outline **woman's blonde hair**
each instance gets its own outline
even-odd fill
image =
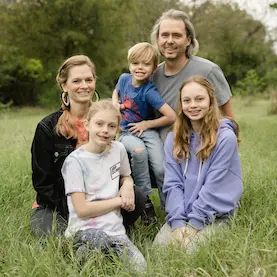
[[[199,49],[199,44],[196,38],[195,30],[193,25],[188,16],[186,13],[180,10],[170,9],[162,14],[160,18],[159,17],[152,29],[152,32],[150,38],[151,38],[151,42],[154,46],[159,52],[160,53],[158,45],[158,40],[161,22],[166,19],[179,20],[183,21],[185,25],[186,32],[187,38],[191,38],[191,43],[186,47],[185,52],[187,58],[191,57],[192,55],[196,55]]]
[[[156,68],[159,62],[159,54],[156,48],[151,44],[147,42],[140,42],[142,43],[138,43],[129,49],[128,52],[127,59],[129,64],[132,63],[140,61],[148,62],[152,62],[154,66],[154,70]]]
[[[217,143],[217,132],[220,126],[220,121],[223,117],[220,112],[218,106],[215,95],[215,91],[213,87],[208,80],[201,76],[192,76],[185,81],[180,88],[178,99],[177,114],[177,118],[173,126],[174,136],[173,156],[177,161],[181,162],[185,159],[188,159],[190,156],[190,139],[192,132],[192,127],[190,119],[183,113],[182,107],[182,103],[181,94],[182,90],[187,84],[192,83],[196,83],[202,86],[206,89],[209,96],[210,101],[210,105],[207,113],[204,117],[198,134],[201,145],[197,150],[196,154],[199,160],[204,161],[209,157]],[[239,143],[238,135],[239,137],[239,127],[237,123],[232,119],[236,127],[236,135]]]
[[[91,68],[92,73],[95,79],[96,79],[96,72],[94,63],[87,56],[83,55],[75,55],[65,60],[59,69],[56,78],[57,83],[61,90],[62,90],[62,85],[66,83],[67,81],[70,69],[76,66],[87,65]],[[61,108],[63,111],[62,115],[60,117],[56,126],[56,132],[61,135],[68,139],[71,138],[77,139],[77,135],[78,136],[74,118],[72,116],[70,112],[70,105],[66,106],[63,101],[61,101],[62,103]]]

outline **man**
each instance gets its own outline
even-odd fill
[[[195,75],[200,75],[206,78],[212,83],[215,88],[216,98],[221,110],[224,115],[234,118],[231,105],[231,91],[227,81],[222,71],[219,66],[209,60],[194,56],[197,52],[199,48],[199,44],[195,36],[195,30],[186,13],[182,11],[171,9],[162,14],[155,24],[151,34],[151,41],[153,45],[159,49],[160,53],[164,58],[165,62],[159,65],[158,70],[152,75],[152,80],[156,85],[163,99],[176,111],[176,106],[179,89],[184,81],[189,77]],[[160,137],[165,140],[169,128],[160,128]]]

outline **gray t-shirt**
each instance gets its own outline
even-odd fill
[[[91,228],[97,229],[101,229],[109,235],[121,235],[125,234],[125,230],[121,213],[120,208],[117,209],[98,217],[90,218],[79,218],[76,213],[72,203],[70,194],[74,192],[81,192],[85,193],[86,201],[95,201],[109,199],[117,196],[119,189],[119,182],[120,176],[129,176],[131,172],[127,154],[123,144],[117,141],[112,141],[111,148],[108,152],[99,154],[92,153],[85,150],[81,147],[71,153],[66,159],[62,168],[62,173],[65,185],[65,192],[67,196],[69,215],[69,219],[68,226],[65,233],[67,237],[71,236],[79,230],[83,230]]]
[[[187,79],[192,76],[199,75],[204,77],[208,79],[214,87],[217,100],[219,106],[224,105],[232,96],[231,92],[230,87],[220,67],[214,63],[206,59],[195,56],[191,56],[185,66],[179,72],[175,74],[167,77],[164,73],[164,63],[160,64],[156,72],[152,75],[151,79],[156,85],[159,92],[164,100],[176,111],[179,90],[183,82]],[[160,129],[160,134],[163,140],[165,139],[165,134],[162,135],[161,132],[167,132],[162,130],[168,130],[168,126]]]

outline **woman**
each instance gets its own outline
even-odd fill
[[[88,133],[84,127],[84,121],[91,104],[91,100],[95,93],[96,77],[95,67],[91,60],[86,56],[82,55],[77,55],[69,58],[63,63],[58,72],[56,80],[62,91],[61,96],[62,105],[60,110],[42,119],[37,126],[31,149],[32,157],[32,179],[34,188],[37,193],[36,202],[33,206],[33,213],[31,219],[31,228],[35,235],[40,237],[50,233],[55,233],[59,234],[63,233],[67,226],[68,212],[64,186],[64,181],[61,172],[62,165],[65,159],[72,151],[88,141]],[[144,205],[145,201],[143,194],[136,187],[134,192],[134,187],[128,184],[120,187],[119,193],[125,203],[129,203],[135,199],[135,211],[122,211],[123,221],[127,232],[140,215]]]
[[[238,125],[232,120],[220,116],[213,87],[204,77],[194,76],[186,80],[181,87],[178,99],[177,119],[172,132],[168,134],[164,147],[165,151],[165,171],[164,190],[166,201],[167,222],[158,233],[155,239],[155,244],[165,244],[176,241],[189,250],[194,249],[197,243],[208,236],[219,226],[225,225],[228,220],[238,206],[242,191],[241,169],[238,148]]]

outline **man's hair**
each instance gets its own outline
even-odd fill
[[[191,41],[190,45],[186,47],[186,55],[189,59],[192,55],[196,55],[199,49],[199,44],[196,38],[195,30],[193,25],[188,16],[186,13],[180,10],[170,9],[162,14],[160,18],[158,18],[158,19],[153,27],[151,35],[151,42],[154,46],[155,48],[159,50],[158,44],[158,40],[160,27],[162,21],[166,19],[179,20],[183,21],[185,25],[186,33],[187,37],[191,39]]]
[[[140,61],[149,62],[153,62],[154,66],[155,69],[159,62],[159,54],[156,48],[151,44],[147,42],[142,42],[135,45],[128,50],[128,55],[127,57],[129,65],[131,63],[132,63]]]

